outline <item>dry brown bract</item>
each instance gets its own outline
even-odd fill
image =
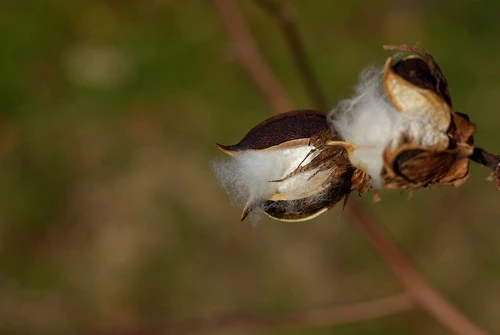
[[[425,112],[424,116],[433,124],[438,135],[447,134],[429,145],[422,144],[421,138],[402,133],[398,142],[392,144],[386,148],[383,154],[384,165],[382,173],[384,188],[396,188],[415,189],[437,183],[444,185],[459,186],[467,179],[469,168],[469,157],[472,153],[474,148],[472,135],[475,129],[474,125],[470,123],[467,115],[453,111],[446,79],[432,56],[422,48],[404,45],[395,47],[391,46],[384,48],[406,52],[398,59],[389,56],[384,69],[384,89],[390,101],[397,110],[402,113]],[[433,134],[420,134],[425,137]]]

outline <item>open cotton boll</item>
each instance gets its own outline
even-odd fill
[[[448,142],[448,137],[435,123],[430,112],[423,107],[421,109],[397,111],[389,101],[383,88],[383,70],[370,68],[362,72],[354,94],[351,98],[341,101],[338,106],[333,109],[329,116],[331,127],[346,141],[353,144],[357,147],[353,152],[351,158],[354,165],[366,171],[372,179],[374,188],[382,188],[381,172],[383,165],[383,152],[389,146],[394,149],[398,147],[403,138],[410,138],[416,144],[428,147],[437,145],[446,146]]]
[[[307,165],[318,154],[313,146],[304,145],[295,147],[265,150],[247,150],[238,152],[228,160],[214,162],[212,166],[219,184],[223,187],[231,198],[240,206],[250,201],[255,202],[266,200],[273,196],[273,200],[290,200],[303,198],[312,195],[307,192],[311,190],[311,185],[320,185],[324,183],[329,174],[324,172],[317,173],[316,169],[289,175],[299,167]]]

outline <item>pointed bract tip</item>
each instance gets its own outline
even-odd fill
[[[253,202],[252,201],[248,201],[243,209],[242,213],[240,217],[240,220],[241,222],[245,220],[245,219],[252,210],[255,207]]]
[[[236,153],[236,151],[231,148],[234,146],[228,146],[217,143],[216,144],[217,148],[221,150],[223,152],[231,156],[234,156]]]
[[[240,217],[240,222],[243,222],[248,215],[249,213],[249,211],[243,211]]]

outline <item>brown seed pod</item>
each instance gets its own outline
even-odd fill
[[[299,110],[286,113],[267,119],[250,130],[238,144],[228,146],[217,144],[217,147],[235,159],[244,159],[249,155],[254,155],[252,163],[265,166],[268,159],[275,163],[271,169],[276,171],[266,171],[262,174],[269,174],[277,177],[265,179],[257,192],[248,192],[248,198],[241,216],[241,221],[255,208],[260,208],[273,218],[284,221],[301,221],[311,219],[332,207],[355,189],[363,193],[370,187],[370,181],[366,174],[352,166],[349,159],[349,153],[352,149],[352,145],[342,141],[340,137],[331,130],[327,122],[325,113],[312,110]],[[231,185],[235,187],[252,188],[253,180],[239,180],[242,185]],[[256,179],[264,177],[259,175]]]
[[[468,158],[473,152],[472,137],[475,127],[470,123],[467,115],[454,112],[451,106],[451,100],[446,80],[439,67],[431,55],[424,50],[418,47],[404,45],[390,48],[410,53],[397,59],[389,58],[384,66],[384,86],[388,99],[398,111],[407,115],[414,114],[423,125],[419,130],[411,132],[403,132],[398,140],[391,143],[385,150],[383,154],[384,165],[382,175],[385,188],[395,188],[400,187],[410,189],[425,187],[436,182],[443,185],[459,186],[468,178],[469,162]]]

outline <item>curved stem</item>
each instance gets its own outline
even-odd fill
[[[350,203],[346,210],[352,219],[354,224],[365,234],[375,248],[390,267],[394,273],[405,287],[407,291],[421,308],[425,310],[444,326],[457,334],[470,335],[477,335],[486,334],[485,332],[457,310],[438,293],[428,285],[419,273],[399,251],[395,245],[385,237],[380,229],[374,223],[373,219],[360,207],[354,203]]]
[[[473,153],[469,158],[469,159],[487,167],[492,171],[491,177],[495,180],[496,187],[500,190],[500,155],[496,155],[489,152],[481,148],[475,147]]]
[[[314,107],[324,111],[328,108],[325,97],[322,93],[320,86],[311,68],[304,45],[298,31],[293,9],[288,2],[281,6],[276,1],[270,0],[253,0],[272,17],[278,20],[279,26],[280,26],[285,37],[286,42],[293,55],[293,59],[302,83],[312,102],[316,106]]]
[[[268,70],[267,66],[260,56],[258,49],[251,36],[246,25],[240,23],[243,19],[239,11],[233,9],[234,6],[226,6],[223,1],[213,1],[219,13],[220,18],[226,27],[232,27],[226,30],[229,35],[240,60],[245,66],[254,81],[276,113],[280,113],[288,111],[292,109],[292,105],[284,90],[278,82],[278,80],[274,74]]]

